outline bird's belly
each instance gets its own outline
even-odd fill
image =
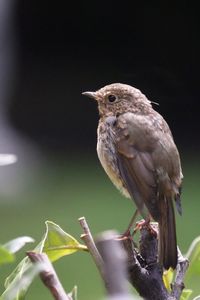
[[[97,148],[97,154],[102,166],[110,179],[117,188],[121,191],[123,195],[129,198],[130,198],[130,196],[121,178],[118,167],[117,163],[117,159],[114,146],[110,140],[104,139],[98,137]]]

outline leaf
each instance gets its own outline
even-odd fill
[[[3,297],[9,293],[10,290],[13,290],[13,288],[18,286],[22,277],[22,281],[23,279],[24,274],[28,274],[29,271],[32,272],[31,270],[32,266],[33,265],[28,257],[25,257],[18,265],[10,275],[6,278],[5,283],[5,290],[1,297]],[[15,289],[16,293],[14,298],[11,299],[18,300],[24,299],[25,293],[26,295],[27,290],[31,283],[30,279],[24,287],[22,284],[21,289]],[[43,241],[42,241],[35,247],[34,251],[40,253],[42,252],[43,246]],[[30,278],[34,279],[34,276],[30,277]]]
[[[15,260],[15,256],[3,246],[0,246],[0,265],[13,262]]]
[[[77,296],[77,286],[74,286],[74,287],[70,293],[68,293],[68,298],[69,296],[70,300],[77,300],[78,299]]]
[[[180,300],[188,300],[193,291],[189,289],[184,289],[181,295],[181,296]]]
[[[19,237],[10,241],[3,245],[8,251],[12,253],[16,253],[18,251],[27,243],[35,242],[33,241],[35,240],[28,236],[21,236],[23,237]]]
[[[17,266],[11,274],[6,278],[5,283],[4,285],[6,289],[10,287],[8,286],[11,285],[14,281],[18,281],[26,270],[28,270],[32,264],[30,261],[31,260],[27,257],[25,257]],[[34,251],[40,253],[41,253],[43,248],[43,244],[42,241],[35,247]]]
[[[171,285],[173,278],[173,276],[174,272],[172,268],[169,269],[163,273],[163,278],[164,284],[168,291],[171,291]]]
[[[14,282],[12,281],[18,280],[19,277],[20,279],[23,273],[24,272],[28,269],[31,264],[30,259],[29,261],[28,257],[25,257],[17,266],[14,270],[6,279],[4,285],[6,289],[10,287],[9,286]]]
[[[12,289],[20,283],[21,277],[22,279],[25,273],[26,275],[29,271],[31,272],[32,263],[28,257],[25,257],[18,265],[10,275],[6,278],[5,283],[5,290],[3,294],[2,293],[2,297],[8,293],[10,289]],[[30,282],[25,285],[27,286],[22,286],[22,290],[18,289],[14,298],[12,299],[18,300],[23,299],[31,282],[29,281]],[[34,251],[40,253],[42,252],[43,246],[43,241],[42,241],[35,247]],[[34,276],[33,275],[32,280],[34,279]]]
[[[189,248],[188,252],[187,252],[186,256],[188,259],[190,263],[190,266],[186,274],[189,278],[191,275],[200,275],[200,236],[193,240],[193,241]]]
[[[65,232],[56,224],[50,221],[46,221],[46,231],[43,238],[35,248],[33,251],[37,253],[45,252],[48,256],[51,261],[54,261],[62,257],[73,253],[79,250],[87,250],[87,247],[81,244],[75,239],[70,235]],[[25,299],[24,297],[30,284],[34,277],[33,275],[28,278],[31,280],[25,279],[25,286],[20,285],[21,279],[23,282],[24,274],[26,279],[27,276],[32,269],[32,264],[29,258],[25,257],[18,265],[12,273],[7,278],[5,282],[5,287],[6,289],[2,295],[3,298],[10,290],[16,291],[16,296],[12,299],[17,300]],[[15,289],[19,284],[21,288]]]
[[[44,246],[42,252],[44,252],[48,255],[49,259],[53,262],[66,255],[69,255],[79,250],[87,250],[86,246],[81,244],[73,237],[64,231],[63,231],[61,227],[54,223],[50,221],[46,221],[46,232],[43,241]]]
[[[15,280],[14,280],[9,284],[7,288],[4,292],[1,297],[2,300],[20,300],[25,299],[25,295],[28,288],[37,274],[41,272],[44,268],[44,264],[42,263],[37,263],[35,264],[27,264],[25,269],[23,270],[23,274],[20,276],[15,277]]]
[[[35,241],[30,237],[26,236],[22,237],[20,237],[12,240],[1,246],[0,247],[0,265],[2,264],[9,263],[13,262],[15,260],[15,256],[13,254],[19,250],[27,243]]]

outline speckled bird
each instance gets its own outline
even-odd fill
[[[181,207],[180,194],[182,178],[183,178],[179,154],[172,135],[168,125],[162,116],[152,108],[152,104],[142,92],[138,89],[128,85],[119,83],[115,83],[106,86],[94,92],[84,92],[83,94],[97,100],[100,118],[98,128],[98,134],[97,151],[99,159],[106,173],[117,188],[127,197],[133,199],[139,212],[146,221],[152,218],[159,223],[159,259],[162,266],[167,270],[170,266],[175,270],[177,263],[177,244],[175,218],[173,201],[175,201],[178,211],[181,215]]]

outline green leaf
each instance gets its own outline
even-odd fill
[[[15,256],[3,246],[0,246],[0,265],[13,262],[15,260]]]
[[[22,277],[22,281],[23,279],[24,274],[28,274],[29,270],[30,270],[31,273],[32,263],[28,257],[25,257],[18,265],[10,275],[6,278],[4,286],[5,286],[5,290],[3,294],[2,293],[2,297],[8,293],[10,289],[12,289],[19,284],[19,283]],[[18,289],[16,294],[14,298],[12,299],[16,300],[20,300],[23,299],[31,283],[30,279],[29,282],[24,286],[22,286],[22,290]],[[34,251],[38,253],[41,253],[43,248],[43,240],[35,247]],[[34,277],[34,275],[32,278],[33,281]]]
[[[78,299],[77,296],[77,286],[74,286],[74,287],[70,293],[68,293],[68,298],[69,296],[70,300],[77,300]]]
[[[13,299],[18,300],[23,298],[31,282],[29,279],[29,281],[26,285],[22,286],[20,285],[23,288],[19,289],[15,289],[19,284],[21,279],[23,280],[23,278],[24,274],[28,274],[29,270],[30,270],[31,273],[32,263],[31,264],[30,259],[27,257],[25,257],[18,265],[10,275],[6,278],[4,286],[5,286],[5,290],[1,297],[2,297],[3,300],[5,296],[6,298],[8,293],[8,296],[10,292],[8,291],[12,290],[16,291],[16,293]],[[34,251],[41,253],[43,248],[43,244],[42,241],[35,247]],[[32,281],[34,277],[33,275],[32,279]]]
[[[48,255],[49,259],[53,262],[66,255],[72,254],[73,253],[79,250],[87,250],[86,246],[81,244],[73,237],[64,231],[63,231],[61,227],[54,223],[50,221],[46,221],[46,232],[43,241],[44,246],[42,252],[44,252]]]
[[[75,239],[70,235],[65,232],[56,224],[50,221],[46,221],[46,231],[43,238],[35,248],[33,251],[40,253],[45,252],[48,256],[51,261],[54,261],[62,257],[73,253],[79,250],[87,250],[87,247],[81,244]],[[5,281],[5,289],[6,289],[2,295],[3,299],[10,299],[19,300],[23,299],[35,275],[36,270],[32,272],[32,264],[29,258],[25,257],[18,265]],[[15,298],[4,298],[10,291],[12,289],[12,294]],[[25,285],[20,283],[25,281]],[[13,245],[12,249],[16,249]],[[74,291],[73,297],[75,297],[75,293]],[[29,277],[29,273],[31,274]],[[19,288],[16,287],[19,286]]]
[[[21,280],[24,281],[23,276],[28,273],[31,272],[31,274],[33,274],[31,270],[33,265],[28,257],[25,257],[18,265],[10,275],[6,278],[5,283],[5,290],[1,297],[4,297],[11,290],[17,291],[13,299],[15,300],[19,300],[24,299],[24,297],[31,283],[31,279],[33,280],[35,276],[30,276],[28,282],[24,285],[20,285],[22,289],[15,289],[15,287],[16,287],[20,284]],[[38,253],[41,253],[43,248],[43,241],[42,241],[35,247],[34,251]],[[27,278],[27,276],[25,275],[25,278]]]
[[[4,246],[8,251],[12,253],[16,253],[18,251],[27,243],[35,242],[33,241],[35,240],[28,236],[21,236],[23,237],[19,237],[10,241],[5,244],[4,245]]]
[[[165,285],[165,286],[169,292],[170,290],[171,292],[171,285],[173,278],[174,272],[172,268],[171,268],[167,270],[163,273],[163,281]]]
[[[9,263],[13,262],[15,259],[15,255],[12,255],[19,250],[27,243],[33,242],[34,241],[31,237],[23,236],[25,237],[20,237],[12,240],[3,245],[0,246],[0,265],[2,264]]]
[[[180,300],[188,300],[193,291],[189,289],[184,289],[181,295],[181,296]]]
[[[14,270],[6,279],[4,285],[6,289],[9,288],[9,287],[14,281],[20,279],[23,274],[31,265],[31,263],[28,257],[25,257],[17,266]]]
[[[194,240],[189,248],[188,252],[187,252],[186,256],[188,259],[190,263],[189,269],[188,270],[186,274],[187,274],[187,277],[190,277],[192,275],[200,275],[200,236],[195,239]]]
[[[28,288],[32,282],[36,275],[44,269],[44,264],[40,263],[32,264],[26,264],[24,260],[23,265],[24,267],[23,272],[20,276],[16,276],[14,280],[10,282],[7,282],[7,288],[4,292],[1,297],[2,300],[20,300],[25,299],[25,295],[27,291]]]
[[[27,257],[25,257],[18,265],[10,275],[6,278],[5,283],[4,285],[6,290],[5,291],[4,293],[11,288],[16,285],[17,282],[19,282],[24,273],[29,272],[27,271],[31,268],[32,264],[29,258]],[[43,249],[44,244],[42,243],[44,242],[43,240],[35,247],[34,251],[38,253],[41,253]],[[15,299],[20,299],[22,293],[22,295],[24,295],[29,286],[27,285],[22,291],[18,291],[18,294],[17,294]]]

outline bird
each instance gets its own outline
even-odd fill
[[[89,91],[81,93],[96,100],[98,104],[99,116],[99,122],[97,132],[97,154],[103,168],[113,183],[122,193],[125,197],[133,199],[140,214],[145,220],[152,219],[159,223],[159,261],[163,268],[167,269],[171,268],[175,269],[177,265],[177,243],[174,204],[175,202],[178,213],[182,214],[181,203],[181,188],[183,176],[179,152],[175,143],[170,129],[167,123],[161,115],[152,106],[155,102],[148,100],[146,96],[138,89],[132,86],[121,83],[114,83],[105,86],[94,92]]]

